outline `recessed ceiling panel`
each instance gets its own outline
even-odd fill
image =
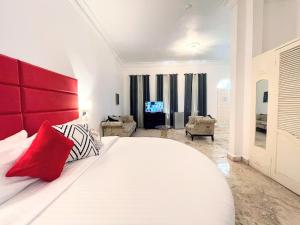
[[[148,62],[178,60],[225,60],[228,58],[229,46],[229,14],[230,9],[224,4],[224,0],[194,0],[190,1],[182,0],[112,0],[85,0],[88,7],[93,14],[105,35],[109,40],[114,48],[125,62]]]

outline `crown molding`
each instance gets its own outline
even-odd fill
[[[231,8],[235,7],[238,3],[238,0],[227,0],[226,5],[227,6]]]
[[[228,61],[226,60],[173,60],[171,61],[159,61],[135,62],[128,62],[123,64],[123,68],[142,67],[153,67],[166,66],[164,67],[173,66],[191,66],[195,65],[212,64],[228,64]]]
[[[119,64],[123,65],[124,63],[124,61],[121,57],[119,52],[113,45],[109,40],[108,36],[106,34],[97,19],[94,13],[90,8],[88,4],[85,0],[69,0],[70,3],[79,10],[82,15],[86,18],[89,23],[99,36],[105,41],[112,53],[119,63]]]

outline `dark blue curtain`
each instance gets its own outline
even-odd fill
[[[136,122],[137,120],[137,113],[138,108],[137,106],[138,102],[137,89],[137,76],[135,75],[131,75],[129,76],[130,78],[130,116],[131,114]]]
[[[155,84],[157,84],[156,95],[156,100],[159,101],[163,101],[163,74],[157,74],[156,79],[157,83]]]
[[[133,117],[136,122],[138,122],[138,98],[142,96],[138,96],[138,76],[140,75],[130,75],[130,113]],[[143,105],[144,106],[140,107],[143,111],[142,112],[144,115],[145,102],[150,100],[150,94],[149,79],[149,75],[141,75],[143,80],[142,84],[143,86]]]
[[[170,74],[170,125],[173,126],[174,126],[174,113],[177,112],[178,112],[178,89],[177,74]]]
[[[202,74],[198,74],[198,115],[201,116],[206,116],[207,114],[207,74],[205,73],[200,73]]]
[[[145,103],[146,101],[150,101],[150,90],[149,79],[149,75],[142,75],[143,79],[143,98],[144,106],[145,108]]]
[[[192,99],[192,88],[193,74],[191,73],[187,74],[185,74],[185,88],[184,105],[184,119],[185,125],[188,121],[188,117],[191,115]]]

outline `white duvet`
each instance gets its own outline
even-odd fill
[[[43,183],[31,185],[12,199],[0,206],[0,224],[57,224],[66,224],[135,225],[234,225],[234,206],[231,192],[223,176],[209,159],[197,151],[185,145],[171,140],[152,138],[119,138],[112,146],[105,156],[99,160],[95,156],[72,164],[73,168],[67,168],[61,178],[48,184]]]
[[[13,144],[14,139],[12,137],[11,143],[5,147],[0,146],[0,206],[4,202],[8,200],[24,189],[29,185],[37,181],[38,179],[27,177],[6,177],[5,175],[9,169],[13,166],[16,160],[23,154],[33,141],[34,137],[28,138],[25,137],[20,140],[15,140],[15,143]],[[16,135],[23,133],[21,132]],[[26,135],[27,137],[27,132]]]

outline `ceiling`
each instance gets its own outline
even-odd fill
[[[86,5],[99,26],[101,31],[122,60],[129,63],[140,62],[176,61],[191,60],[227,60],[229,52],[229,8],[226,7],[225,0],[120,0],[85,0]]]

